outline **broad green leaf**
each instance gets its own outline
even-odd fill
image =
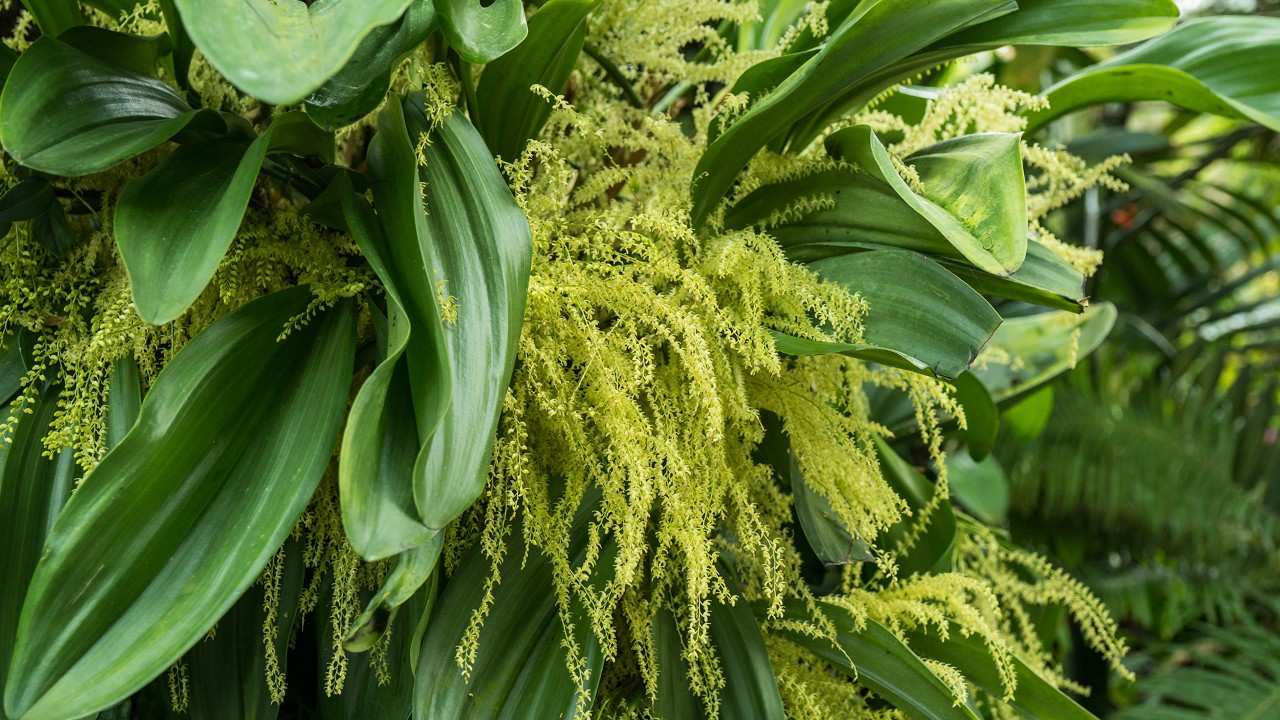
[[[22,604],[51,526],[72,492],[79,472],[71,449],[65,448],[53,458],[46,457],[43,441],[57,410],[61,386],[53,385],[43,390],[37,397],[31,414],[21,414],[13,435],[0,441],[11,440],[0,452],[0,543],[0,571],[5,579],[0,585],[0,685],[10,694],[13,680],[4,680],[10,671]],[[0,713],[0,717],[17,717],[13,714]]]
[[[708,145],[693,174],[693,224],[701,226],[755,153],[809,113],[874,77],[875,73],[942,38],[958,28],[1012,7],[1006,0],[942,0],[926,3],[891,0],[866,0],[835,30],[817,53]],[[894,79],[879,85],[878,90],[893,83]]]
[[[882,250],[833,257],[811,263],[809,267],[825,279],[839,283],[861,296],[869,305],[864,321],[864,342],[914,357],[941,377],[954,378],[967,369],[1000,323],[1000,317],[985,299],[936,263],[915,253],[896,250]]]
[[[269,681],[266,643],[270,642],[278,664],[275,669],[283,674],[287,669],[290,635],[297,616],[303,587],[303,548],[299,542],[290,539],[285,543],[283,560],[278,563],[279,576],[268,581],[278,583],[269,593],[261,582],[251,586],[218,622],[214,636],[201,639],[183,658],[187,670],[190,705],[184,716],[197,720],[223,720],[231,718],[246,720],[275,720],[279,711],[279,703],[273,702]],[[272,607],[273,616],[268,624],[267,605]],[[272,627],[274,636],[266,636],[266,627]]]
[[[765,97],[808,62],[817,52],[817,48],[786,54],[764,60],[751,66],[738,77],[731,89],[732,94],[747,98],[749,102],[753,103]],[[707,143],[714,142],[723,130],[733,123],[718,116],[707,130]]]
[[[370,561],[392,556],[427,542],[436,533],[422,524],[413,500],[414,466],[423,443],[414,414],[414,396],[406,353],[413,326],[419,328],[418,338],[426,338],[431,323],[441,327],[432,298],[423,296],[425,276],[407,284],[428,314],[415,326],[399,292],[396,278],[406,276],[412,266],[393,265],[396,249],[403,258],[417,249],[400,239],[394,251],[371,206],[353,190],[345,175],[338,177],[346,223],[373,269],[382,278],[388,306],[386,354],[361,387],[352,405],[343,438],[339,462],[339,483],[344,529],[357,552]],[[438,394],[439,387],[424,387],[423,392]],[[441,384],[447,393],[447,374]],[[384,207],[384,215],[393,210]]]
[[[976,517],[985,523],[998,526],[1004,523],[1007,516],[1009,497],[1008,480],[998,459],[989,455],[977,462],[964,452],[956,452],[947,455],[948,482],[951,493]]]
[[[116,240],[128,273],[138,315],[145,321],[158,326],[179,317],[204,290],[234,238],[249,202],[271,135],[270,129],[252,142],[228,138],[183,145],[150,172],[129,182],[120,195],[115,218]]]
[[[1191,20],[1170,32],[1138,47],[1080,71],[1049,88],[1044,94],[1050,104],[1047,109],[1028,114],[1028,133],[1077,109],[1109,102],[1162,101],[1197,111],[1250,120],[1280,132],[1280,77],[1274,70],[1275,59],[1280,50],[1280,18],[1258,17],[1215,17]]]
[[[31,235],[43,248],[59,259],[65,259],[74,239],[74,234],[67,221],[64,210],[60,202],[55,199],[49,205],[44,213],[33,219],[31,227]]]
[[[887,531],[883,537],[888,547],[898,551],[898,577],[908,577],[916,573],[933,573],[952,571],[956,533],[956,521],[949,498],[941,497],[925,517],[921,514],[935,498],[937,487],[908,463],[881,438],[876,437],[875,441],[880,461],[881,472],[885,480],[908,505],[915,515],[904,519]],[[900,543],[907,537],[914,536],[913,526],[924,524],[925,530],[916,537],[912,546],[904,550]]]
[[[285,105],[298,103],[341,70],[356,52],[361,41],[375,28],[395,22],[407,9],[412,0],[329,0],[310,5],[294,0],[174,0],[186,30],[212,66],[241,90],[267,103]]]
[[[581,670],[589,673],[585,686],[579,686],[567,666],[566,625],[558,613],[550,559],[538,548],[525,548],[520,539],[524,530],[519,525],[511,533],[512,542],[497,571],[501,581],[492,590],[492,603],[479,634],[479,645],[468,683],[454,658],[456,650],[486,592],[486,581],[492,572],[491,561],[476,544],[450,579],[439,599],[424,638],[417,665],[414,716],[436,720],[514,720],[526,718],[577,718],[589,714],[603,663],[602,651],[584,607],[575,599],[569,615]],[[580,507],[565,540],[575,571],[586,558],[588,526],[600,497],[597,490]],[[611,577],[617,545],[607,541],[593,569],[589,586],[599,590]]]
[[[216,113],[193,111],[174,90],[157,78],[142,75],[94,57],[50,37],[39,37],[18,59],[0,97],[0,143],[17,162],[40,171],[63,176],[78,176],[100,171],[168,140],[197,118],[216,119]]]
[[[55,522],[26,598],[6,691],[6,712],[20,718],[77,717],[108,706],[138,690],[195,644],[244,592],[283,541],[311,497],[329,461],[346,404],[353,362],[355,311],[349,302],[324,312],[279,341],[284,324],[307,309],[312,294],[302,286],[260,298],[223,317],[190,341],[162,372],[147,394],[135,427],[94,469]]]
[[[433,132],[423,152],[426,162],[418,174],[427,187],[425,209],[420,203],[414,211],[425,214],[426,243],[434,276],[430,292],[440,289],[454,304],[444,326],[444,341],[451,370],[452,402],[417,463],[414,496],[421,518],[428,527],[442,529],[476,499],[483,488],[499,414],[514,364],[523,316],[532,254],[530,226],[479,135],[462,114],[453,113]],[[405,107],[408,137],[418,138],[431,128],[420,98],[412,98]]]
[[[130,355],[117,360],[113,367],[108,383],[107,405],[105,421],[105,443],[108,450],[115,448],[129,432],[139,417],[142,398],[138,368],[135,359]]]
[[[982,294],[1001,297],[1076,313],[1083,312],[1087,299],[1084,293],[1084,275],[1036,239],[1028,239],[1024,262],[1016,271],[1006,277],[989,274],[965,263],[944,262],[944,266]]]
[[[936,228],[964,257],[980,269],[992,274],[1007,275],[1022,266],[1027,244],[1026,195],[1021,156],[1020,135],[1000,133],[966,135],[931,146],[904,159],[919,175],[921,186],[919,194],[900,176],[887,151],[870,127],[859,125],[835,133],[826,140],[826,147],[833,156],[858,163],[866,172],[887,185],[904,201]]]
[[[967,372],[954,379],[955,397],[963,409],[966,420],[964,438],[968,453],[974,460],[980,460],[990,454],[994,446],[1000,423],[1000,412],[986,389],[971,372]]]
[[[709,621],[711,639],[720,661],[725,684],[720,693],[721,717],[748,720],[781,720],[786,717],[774,673],[760,628],[746,600],[735,592],[736,601],[732,606],[718,601],[712,604]]]
[[[1105,338],[1114,324],[1117,316],[1115,307],[1109,303],[1099,303],[1079,315],[1062,312],[1045,313],[1005,320],[989,344],[993,354],[976,364],[973,372],[999,403],[1022,396],[1075,366],[1076,362],[1092,353]]]
[[[59,41],[113,65],[127,69],[144,76],[154,76],[160,58],[172,51],[171,43],[167,35],[143,36],[117,32],[92,26],[85,25],[73,28],[57,36]]]
[[[54,190],[44,178],[31,178],[20,182],[7,190],[0,198],[0,238],[6,236],[11,228],[12,223],[36,218],[45,214],[55,202]]]
[[[1052,385],[1047,385],[1016,402],[1002,412],[1002,417],[1015,442],[1026,444],[1035,440],[1044,430],[1052,413],[1054,398],[1054,390]]]
[[[1000,671],[988,648],[980,637],[974,635],[966,636],[956,627],[951,627],[946,642],[931,634],[911,631],[908,635],[911,648],[920,656],[946,663],[956,668],[968,679],[994,697],[1005,697],[1006,690],[1002,683]],[[1015,654],[1009,657],[1017,682],[1017,687],[1009,703],[1029,718],[1051,718],[1055,720],[1094,720],[1094,716],[1061,691],[1051,685]]]
[[[659,608],[651,620],[651,631],[658,667],[657,690],[652,706],[653,715],[658,720],[705,720],[706,714],[702,701],[694,695],[689,685],[688,664],[683,655],[683,645],[675,618],[669,609]]]
[[[367,604],[365,611],[352,622],[344,646],[348,651],[361,652],[370,649],[381,637],[390,618],[394,616],[396,609],[417,593],[435,573],[444,540],[444,532],[438,532],[427,541],[397,555],[394,564],[378,590]]]
[[[349,125],[378,107],[386,97],[390,84],[392,72],[406,54],[426,40],[436,26],[436,10],[431,0],[414,0],[396,23],[374,29],[361,42],[352,58],[335,74],[306,98],[306,111],[323,129],[334,130]]]
[[[493,154],[510,161],[518,157],[529,140],[536,137],[551,114],[551,104],[531,90],[532,86],[539,85],[558,95],[563,91],[584,44],[587,16],[603,0],[551,0],[542,5],[528,20],[528,37],[515,48],[487,65],[476,89],[477,109],[472,114],[477,129],[484,138]]]
[[[77,0],[22,0],[22,4],[28,9],[35,18],[42,35],[57,36],[65,31],[83,23],[83,18]]]
[[[265,134],[269,135],[268,153],[287,153],[303,157],[316,157],[327,163],[334,163],[336,153],[334,132],[320,128],[306,113],[299,111],[289,111],[275,115]]]
[[[30,368],[30,359],[27,355],[22,338],[23,334],[30,334],[27,330],[19,327],[0,336],[0,406],[6,406],[21,388],[23,379]]]
[[[911,649],[886,628],[868,618],[861,628],[847,609],[827,603],[818,602],[820,610],[834,622],[837,631],[834,639],[815,638],[786,623],[772,631],[803,647],[868,688],[912,720],[979,720],[978,716],[965,705],[956,705],[956,699],[950,690]],[[813,619],[801,601],[787,600],[785,604],[785,620],[812,625]]]
[[[524,40],[528,31],[522,0],[438,0],[437,8],[442,32],[448,44],[458,52],[465,61],[478,64],[491,62],[514,48]]]

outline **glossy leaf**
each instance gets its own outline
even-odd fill
[[[282,542],[311,497],[330,458],[345,407],[352,370],[355,312],[349,303],[330,309],[278,341],[284,324],[307,309],[312,294],[302,286],[259,299],[223,317],[190,341],[163,371],[147,394],[135,427],[98,465],[55,522],[25,601],[5,697],[7,713],[22,718],[76,717],[104,708],[139,689],[195,644],[244,592]],[[120,522],[141,516],[147,523]]]
[[[174,90],[157,78],[142,75],[94,57],[50,37],[40,37],[18,59],[0,97],[0,143],[17,162],[37,170],[63,176],[76,176],[97,172],[151,148],[172,137],[202,114],[191,109]]]
[[[0,516],[5,520],[0,525],[0,571],[5,579],[0,585],[0,683],[9,693],[13,681],[4,679],[9,674],[22,605],[30,581],[36,569],[49,530],[74,488],[79,470],[72,450],[64,449],[53,458],[45,457],[43,439],[54,419],[62,387],[54,384],[38,395],[31,414],[22,414],[8,445],[0,453]]]
[[[477,128],[494,154],[511,162],[519,156],[528,140],[536,137],[551,114],[552,104],[530,90],[535,85],[541,85],[556,94],[562,93],[584,44],[587,16],[603,0],[551,0],[542,5],[528,20],[528,37],[515,48],[487,65],[476,90],[477,108],[472,115]]]
[[[7,225],[14,222],[33,219],[43,214],[55,200],[53,189],[44,178],[31,178],[20,182],[7,190],[0,198],[0,223]]]
[[[442,32],[447,42],[468,62],[480,64],[491,62],[514,48],[524,40],[528,31],[522,0],[438,0],[437,8]]]
[[[21,340],[21,336],[30,332],[21,328],[17,328],[13,331],[0,335],[0,402],[6,405],[18,392],[21,388],[23,379],[30,368],[30,359],[24,349],[24,345]],[[0,466],[4,461],[0,460]]]
[[[983,640],[975,635],[966,636],[953,626],[945,642],[929,633],[911,632],[908,636],[911,648],[921,656],[948,664],[956,668],[969,680],[994,697],[1004,697],[1006,692],[1001,679],[1001,673]],[[1018,686],[1008,703],[1029,718],[1052,718],[1056,720],[1094,720],[1094,716],[1061,691],[1051,685],[1015,654],[1009,657]]]
[[[1006,277],[989,274],[965,263],[947,262],[943,265],[981,294],[1001,297],[1076,313],[1083,312],[1087,299],[1084,293],[1084,275],[1036,239],[1028,239],[1025,261],[1016,271]]]
[[[105,445],[108,450],[115,449],[132,428],[140,414],[142,397],[139,374],[136,362],[132,356],[126,356],[116,361],[112,369],[108,384],[107,407],[105,415]]]
[[[1000,423],[1000,413],[990,394],[971,372],[967,372],[957,377],[953,382],[956,400],[960,403],[965,415],[966,421],[964,436],[969,455],[976,460],[980,460],[990,454],[994,446]]]
[[[989,455],[977,462],[966,453],[958,452],[947,455],[948,482],[951,493],[976,517],[986,523],[999,526],[1004,523],[1007,516],[1009,501],[1009,489],[1008,480],[998,459]]]
[[[385,98],[390,86],[392,72],[406,54],[426,40],[436,26],[436,12],[434,4],[429,0],[414,0],[397,22],[374,29],[362,40],[351,59],[335,74],[306,98],[306,113],[325,129],[336,130],[352,123],[376,109]]]
[[[972,26],[946,39],[945,45],[993,47],[1008,45],[1110,46],[1138,42],[1165,32],[1173,27],[1179,16],[1179,10],[1173,0],[1018,0],[1018,11]]]
[[[720,661],[725,684],[720,693],[721,717],[748,720],[781,720],[786,717],[774,673],[760,628],[745,599],[735,593],[736,601],[732,606],[718,601],[712,604],[709,622],[711,639]]]
[[[965,705],[957,706],[950,690],[911,649],[883,626],[870,619],[860,629],[847,609],[819,601],[819,609],[835,623],[837,634],[833,641],[814,637],[785,625],[774,631],[818,656],[872,691],[912,720],[979,720],[978,716]],[[809,612],[800,601],[787,600],[785,620],[812,624]]]
[[[152,171],[128,183],[121,194],[115,216],[116,241],[129,275],[138,315],[148,323],[160,325],[179,317],[202,293],[234,239],[246,209],[270,139],[270,129],[253,142],[227,138],[183,145]]]
[[[394,22],[404,13],[411,0],[330,0],[310,6],[296,1],[278,2],[274,0],[174,0],[188,34],[211,64],[239,89],[267,103],[285,105],[299,102],[341,70],[355,53],[361,41],[375,28]]]
[[[424,149],[426,163],[419,173],[427,188],[426,207],[415,206],[417,213],[425,212],[425,237],[435,275],[428,291],[434,294],[437,284],[455,303],[456,316],[444,324],[444,341],[451,370],[452,402],[418,464],[414,498],[425,525],[440,530],[475,500],[484,486],[498,417],[512,372],[523,318],[533,244],[528,223],[479,134],[460,113],[447,116]],[[405,108],[408,137],[418,138],[431,128],[420,99],[412,99]]]
[[[1115,307],[1108,302],[1089,307],[1082,315],[1055,312],[1007,319],[990,342],[991,348],[998,348],[1005,354],[995,355],[972,371],[999,403],[1021,396],[1051,380],[1093,352],[1109,333],[1117,317]]]
[[[694,172],[692,219],[700,226],[732,185],[738,174],[759,149],[789,129],[795,122],[855,86],[868,81],[878,71],[962,27],[1010,5],[1003,0],[944,0],[928,3],[888,0],[863,1],[833,32],[817,53],[708,145]]]
[[[1007,275],[1022,266],[1027,244],[1026,197],[1019,134],[998,133],[966,135],[931,146],[904,159],[919,174],[922,192],[916,193],[898,173],[887,151],[870,127],[859,125],[835,133],[826,140],[826,147],[833,156],[858,163],[869,174],[888,185],[898,196],[932,225],[968,260],[980,269],[992,274]]]
[[[79,4],[76,0],[22,0],[22,4],[30,11],[35,18],[42,35],[55,36],[84,22],[80,11]]]
[[[897,546],[898,575],[905,578],[917,573],[938,573],[952,571],[956,533],[955,515],[948,498],[940,498],[926,517],[921,514],[930,504],[938,488],[908,463],[882,439],[877,437],[875,441],[879,457],[882,475],[891,488],[906,502],[915,515],[904,519],[885,533],[884,539],[890,548]],[[926,529],[915,538],[913,545],[904,551],[899,545],[906,538],[913,535],[913,526],[923,524]]]
[[[1029,132],[1059,117],[1085,107],[1111,102],[1162,101],[1197,111],[1249,120],[1280,132],[1280,77],[1274,71],[1274,59],[1280,51],[1280,18],[1258,17],[1216,17],[1191,20],[1163,36],[1078,72],[1045,91],[1050,108],[1028,114]]]
[[[883,250],[828,258],[808,265],[821,277],[841,284],[860,295],[870,305],[864,320],[864,342],[890,349],[916,359],[942,377],[955,378],[970,365],[1000,323],[1000,317],[983,298],[954,276],[923,256],[905,251]]]
[[[499,568],[500,583],[492,590],[492,603],[480,632],[478,649],[468,684],[455,660],[455,651],[486,591],[486,580],[492,571],[490,559],[476,545],[448,581],[426,631],[417,665],[414,716],[439,720],[514,720],[533,717],[572,719],[590,711],[603,662],[602,652],[584,608],[575,600],[571,609],[573,640],[577,645],[581,670],[590,673],[585,687],[580,687],[568,671],[565,628],[557,608],[550,559],[537,548],[526,553],[518,540],[523,530],[517,526],[511,536],[518,545],[508,549]],[[600,497],[596,492],[579,509],[567,539],[571,562],[577,568],[585,559],[588,524]],[[617,547],[608,542],[596,562],[592,583],[595,588],[608,581]]]
[[[124,68],[144,76],[154,75],[160,58],[172,51],[171,42],[165,33],[155,36],[142,36],[113,31],[83,24],[58,35],[59,41],[111,64]]]

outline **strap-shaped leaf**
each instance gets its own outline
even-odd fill
[[[215,113],[192,111],[183,98],[162,81],[101,60],[50,37],[39,37],[18,59],[0,97],[0,143],[19,163],[40,171],[63,176],[76,176],[97,172],[151,148],[172,137],[196,118],[204,116],[220,124]]]
[[[982,294],[1006,298],[1076,313],[1083,312],[1087,299],[1084,293],[1084,275],[1036,239],[1029,239],[1023,264],[1014,272],[1006,277],[986,273],[966,263],[944,262],[944,266]]]
[[[480,64],[491,62],[514,48],[524,40],[528,31],[522,0],[439,0],[437,5],[441,29],[447,42],[468,62]]]
[[[683,646],[673,613],[665,608],[659,608],[651,620],[651,634],[658,666],[657,690],[651,709],[653,716],[658,720],[704,720],[706,715],[702,701],[694,695],[689,685],[688,664],[683,655]]]
[[[899,61],[959,28],[1012,5],[1004,0],[942,0],[926,3],[891,0],[866,0],[833,32],[820,51],[708,145],[694,172],[692,219],[697,226],[702,224],[756,152],[808,114],[872,77],[876,72]]]
[[[531,91],[533,85],[540,85],[555,93],[562,92],[584,44],[587,16],[602,0],[549,0],[528,19],[528,37],[513,50],[489,63],[480,79],[476,93],[478,108],[473,115],[477,128],[494,154],[508,160],[517,159],[528,140],[536,137],[550,116],[551,103]]]
[[[963,434],[969,455],[975,460],[980,460],[989,455],[994,447],[999,427],[1000,411],[986,389],[971,372],[967,372],[954,379],[955,397],[963,409],[966,420],[966,428]]]
[[[993,696],[1004,697],[1005,691],[999,669],[989,649],[979,637],[972,635],[967,637],[956,627],[951,627],[946,642],[931,633],[913,632],[908,634],[911,648],[921,656],[949,664],[957,669],[968,679]],[[1030,718],[1052,718],[1056,720],[1094,720],[1094,715],[1083,708],[1071,698],[1045,680],[1015,654],[1010,659],[1018,685],[1009,703]]]
[[[566,630],[557,608],[550,559],[538,549],[518,544],[508,549],[498,571],[501,581],[493,590],[489,612],[480,631],[478,650],[468,683],[455,659],[455,652],[486,592],[486,581],[492,570],[489,559],[477,544],[453,574],[440,597],[423,639],[416,672],[414,716],[439,720],[513,720],[536,717],[572,719],[589,715],[603,663],[602,651],[584,607],[575,599],[571,610],[573,641],[577,646],[580,669],[588,673],[585,686],[579,686],[567,667]],[[567,538],[570,560],[577,568],[586,556],[588,525],[601,496],[596,490],[579,507]],[[596,562],[591,583],[597,590],[610,580],[617,546],[607,541]],[[512,539],[522,537],[522,527],[515,528]]]
[[[1000,323],[1000,317],[985,299],[935,262],[915,253],[896,250],[880,250],[832,257],[812,263],[808,266],[824,278],[841,284],[865,299],[869,306],[864,322],[864,342],[875,347],[888,349],[914,359],[941,377],[954,378],[967,369]]]
[[[296,104],[335,74],[351,59],[360,43],[375,28],[392,23],[404,13],[412,0],[330,0],[309,6],[301,2],[268,0],[174,0],[187,32],[212,65],[239,89],[263,101],[277,105]]]
[[[867,687],[912,720],[980,720],[966,705],[956,705],[954,695],[917,655],[890,631],[873,620],[867,619],[864,627],[859,628],[852,615],[844,608],[820,602],[819,607],[835,624],[837,632],[834,641],[812,636],[785,625],[773,631],[802,646]],[[813,623],[809,612],[800,601],[786,600],[784,617],[792,622]]]
[[[709,619],[711,638],[720,661],[725,683],[721,693],[721,717],[748,720],[781,720],[786,717],[774,673],[760,628],[745,599],[735,593],[736,601],[733,605],[717,602],[713,603]]]
[[[990,346],[1001,350],[1003,354],[995,355],[972,371],[997,402],[1002,404],[1014,398],[1022,396],[1075,366],[1076,362],[1086,357],[1098,347],[1113,327],[1118,314],[1111,303],[1101,303],[1090,307],[1081,315],[1059,312],[1045,313],[1006,320],[991,341]]]
[[[436,12],[434,4],[429,0],[414,0],[401,18],[395,23],[375,29],[363,39],[351,59],[335,74],[306,98],[306,113],[325,129],[336,130],[352,123],[377,108],[385,98],[390,85],[392,71],[404,55],[423,42],[436,27]]]
[[[1047,109],[1028,114],[1028,132],[1060,117],[1084,107],[1110,102],[1163,101],[1197,111],[1250,120],[1280,132],[1280,77],[1273,68],[1280,49],[1280,18],[1258,17],[1216,17],[1192,20],[1162,36],[1129,51],[1082,70],[1056,84],[1044,93],[1050,104]]]
[[[181,315],[203,291],[234,239],[251,196],[270,138],[270,129],[252,142],[228,138],[183,145],[152,171],[128,183],[120,196],[115,219],[117,244],[129,274],[132,291],[139,317],[150,324],[164,324]]]
[[[354,357],[354,308],[345,302],[278,341],[284,323],[307,309],[312,294],[305,288],[295,288],[258,299],[224,317],[193,339],[162,372],[148,393],[134,428],[95,468],[55,522],[25,601],[6,690],[5,709],[13,717],[78,717],[104,708],[142,687],[195,644],[247,588],[284,539],[309,500],[328,463],[345,408]]]
[[[1026,253],[1027,235],[1026,194],[1019,134],[987,133],[961,136],[932,146],[903,159],[918,173],[921,187],[919,194],[899,175],[888,152],[869,126],[859,125],[839,131],[827,139],[826,147],[833,156],[858,163],[866,172],[887,185],[906,203],[928,221],[970,262],[982,270],[996,275],[1006,275],[1020,268]]]
[[[441,529],[474,501],[483,488],[499,413],[513,368],[522,323],[532,255],[532,237],[527,221],[479,134],[460,113],[451,114],[432,132],[420,98],[412,98],[404,105],[408,137],[429,136],[419,177],[426,185],[426,207],[416,206],[418,213],[425,212],[426,246],[431,254],[432,292],[437,285],[453,306],[444,330],[454,400],[418,462],[415,498],[421,518],[429,528]]]
[[[5,519],[0,525],[0,571],[5,579],[0,585],[0,685],[7,689],[12,683],[4,678],[10,670],[22,605],[30,581],[39,561],[49,529],[73,490],[78,471],[72,449],[65,448],[53,458],[46,457],[43,441],[55,416],[62,387],[54,385],[40,393],[30,414],[21,414],[10,443],[0,455],[0,518]]]

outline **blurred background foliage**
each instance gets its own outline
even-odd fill
[[[1133,161],[1116,173],[1130,185],[1127,193],[1097,187],[1050,219],[1050,230],[1106,252],[1106,260],[1087,288],[1092,303],[1111,302],[1119,309],[1117,324],[1099,350],[1057,381],[1003,409],[994,454],[977,462],[956,443],[949,469],[954,500],[980,519],[1006,524],[1014,543],[1039,549],[1076,575],[1108,604],[1134,651],[1126,662],[1138,676],[1137,684],[1117,679],[1080,641],[1077,630],[1063,627],[1058,639],[1074,680],[1094,690],[1084,704],[1099,716],[1130,719],[1280,717],[1280,614],[1273,596],[1280,587],[1280,456],[1278,400],[1280,333],[1280,137],[1273,128],[1150,102],[1108,104],[1075,113],[1038,133],[1093,162],[1125,152]],[[1001,84],[1034,92],[1125,49],[1003,48],[951,67],[921,84],[951,84],[978,72],[993,73]],[[1269,0],[1184,0],[1184,16],[1280,15],[1280,2]]]

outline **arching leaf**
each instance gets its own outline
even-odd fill
[[[404,13],[412,0],[330,0],[309,5],[293,0],[174,0],[188,34],[211,64],[239,89],[265,102],[280,105],[297,103],[322,85],[348,62],[365,36],[376,28],[393,22]]]
[[[312,295],[302,286],[263,297],[223,317],[187,344],[163,371],[149,391],[134,429],[96,467],[55,522],[26,598],[6,690],[5,709],[13,717],[78,717],[106,707],[138,690],[195,644],[241,595],[282,542],[311,497],[330,458],[346,403],[354,353],[355,310],[346,302],[277,340],[286,322],[306,310]]]
[[[972,371],[999,404],[1022,396],[1069,369],[1096,349],[1114,325],[1117,315],[1115,307],[1107,302],[1089,307],[1082,315],[1056,312],[1007,319],[992,338],[989,346],[1000,349]]]
[[[1274,59],[1280,51],[1280,17],[1223,17],[1191,20],[1172,31],[1131,50],[1080,71],[1048,89],[1044,94],[1050,103],[1048,109],[1028,113],[1028,133],[1077,109],[1109,102],[1162,101],[1197,111],[1250,120],[1280,132],[1280,77],[1273,71]]]
[[[157,78],[142,75],[104,61],[50,37],[39,37],[18,59],[0,97],[0,143],[17,162],[40,171],[63,176],[76,176],[97,172],[151,148],[175,135],[199,116],[220,126],[223,122],[209,111],[194,112],[174,90]]]
[[[35,18],[42,35],[56,36],[71,28],[75,27],[84,22],[80,11],[79,4],[76,0],[22,0],[22,4],[30,11]]]

